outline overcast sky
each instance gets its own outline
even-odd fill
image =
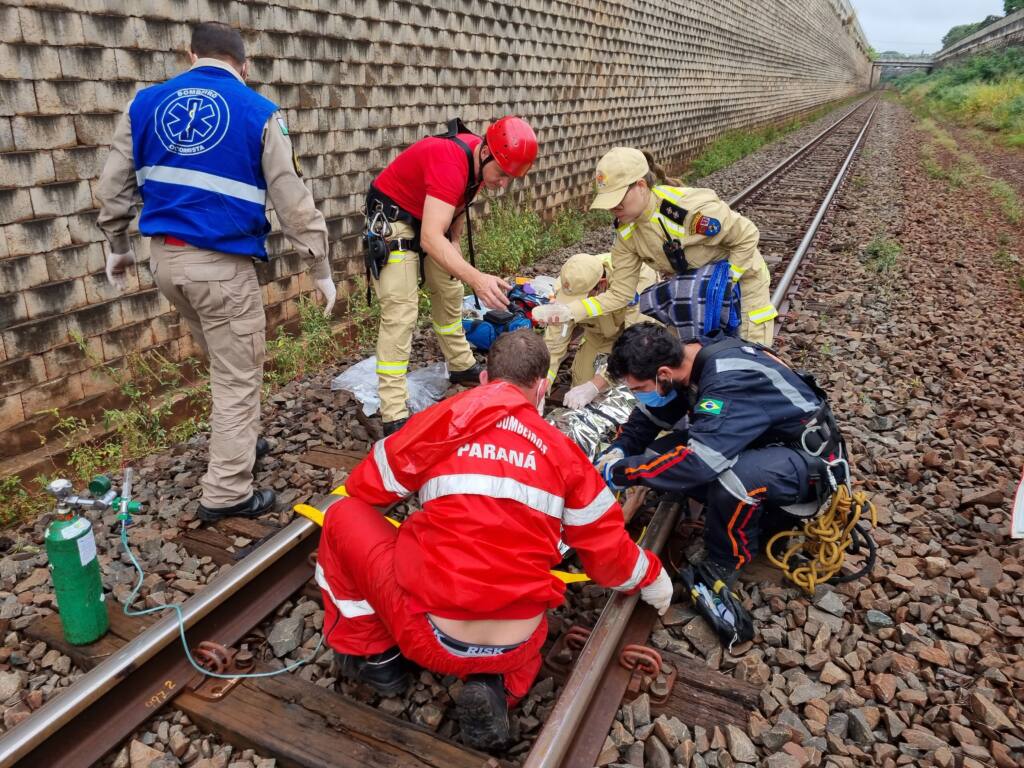
[[[979,21],[989,15],[1003,15],[1003,0],[851,0],[869,43],[877,51],[894,50],[907,54],[932,53],[941,49],[941,39],[953,26]]]

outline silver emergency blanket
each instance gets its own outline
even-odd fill
[[[593,402],[581,409],[573,410],[565,408],[553,408],[545,417],[547,421],[575,441],[592,462],[614,437],[619,426],[625,423],[636,404],[636,400],[625,386],[614,388],[596,398]]]

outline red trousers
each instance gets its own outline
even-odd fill
[[[327,643],[338,653],[363,656],[379,653],[397,645],[405,657],[424,668],[443,675],[451,674],[463,678],[471,674],[502,674],[511,705],[527,694],[541,666],[540,650],[547,636],[546,615],[530,637],[520,646],[499,656],[481,657],[456,657],[439,644],[425,613],[410,610],[407,594],[396,581],[394,563],[398,530],[375,508],[357,499],[344,499],[333,504],[326,513],[318,556],[317,580],[323,592]]]

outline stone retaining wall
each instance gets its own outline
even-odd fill
[[[225,20],[244,29],[254,87],[283,107],[309,184],[330,225],[332,259],[338,280],[360,273],[357,245],[361,198],[370,180],[397,151],[457,114],[478,131],[493,117],[514,111],[532,120],[542,144],[541,157],[524,188],[540,209],[581,202],[588,193],[593,166],[604,149],[622,142],[648,148],[664,161],[678,161],[726,130],[779,120],[867,88],[870,72],[866,43],[847,0],[687,0],[683,2],[490,0],[285,0],[281,3],[204,0],[20,0],[0,0],[0,429],[0,457],[16,455],[36,440],[20,439],[49,426],[40,409],[58,407],[81,413],[95,411],[110,382],[94,371],[99,362],[114,366],[131,351],[157,347],[176,360],[198,353],[183,323],[156,290],[147,266],[148,244],[137,237],[138,272],[125,295],[110,290],[103,275],[105,244],[96,225],[95,185],[116,120],[137,89],[186,69],[190,26],[195,20]],[[311,287],[272,218],[271,264],[260,271],[270,328],[295,316],[295,297]]]

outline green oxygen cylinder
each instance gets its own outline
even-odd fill
[[[45,544],[65,640],[74,645],[83,645],[93,642],[105,634],[109,627],[109,620],[103,591],[95,539],[90,521],[66,509],[57,511],[63,515],[51,523],[46,532]]]

